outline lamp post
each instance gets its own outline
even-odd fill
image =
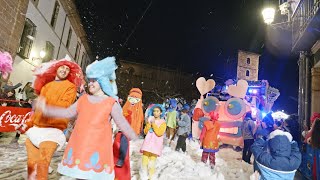
[[[298,113],[300,126],[300,132],[302,131],[301,127],[303,127],[303,125],[310,125],[308,121],[306,120],[310,118],[310,107],[309,109],[310,95],[310,61],[309,57],[308,52],[302,51],[298,52],[300,53],[298,62],[299,70],[299,90],[298,99],[299,97],[298,104]],[[292,13],[291,4],[296,2],[293,0],[288,0],[288,1],[279,5],[279,9],[282,15],[287,15],[288,18],[286,22],[274,23],[273,23],[275,15],[276,10],[273,8],[268,7],[264,9],[263,9],[262,13],[264,21],[267,25],[275,28],[279,28],[289,30],[290,30],[292,34],[292,23],[291,19]],[[278,2],[282,2],[281,0]]]
[[[292,1],[289,1],[279,5],[279,9],[281,13],[281,15],[287,15],[287,21],[278,23],[273,23],[273,22],[275,18],[276,9],[274,7],[270,7],[270,6],[264,8],[262,11],[263,18],[265,23],[270,26],[278,28],[287,29],[291,29],[291,17],[292,13],[291,6]]]

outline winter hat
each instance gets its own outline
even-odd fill
[[[274,130],[274,131],[270,133],[269,138],[270,139],[272,139],[276,136],[280,136],[278,135],[282,136],[286,136],[288,139],[290,143],[293,139],[292,135],[288,132],[285,132],[281,130]]]
[[[188,104],[184,104],[183,107],[182,111],[183,110],[185,110],[189,111],[190,110],[190,106]]]

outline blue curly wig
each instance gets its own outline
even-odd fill
[[[109,96],[116,98],[117,98],[117,88],[115,80],[116,80],[116,76],[115,71],[117,68],[117,66],[115,62],[115,57],[108,57],[104,59],[99,61],[96,61],[91,64],[87,66],[86,71],[87,78],[97,79],[97,80],[103,91],[105,93]]]
[[[165,115],[165,109],[163,105],[159,104],[153,104],[149,110],[148,113],[148,117],[153,116],[153,112],[154,108],[159,107],[160,107],[161,110],[161,114],[160,116],[162,119]]]

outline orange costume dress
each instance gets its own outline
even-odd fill
[[[93,179],[114,180],[114,162],[112,144],[112,133],[110,120],[111,116],[122,131],[130,140],[136,137],[136,135],[128,123],[121,113],[121,106],[111,97],[106,98],[98,96],[91,96],[86,94],[81,96],[78,101],[67,109],[48,107],[45,113],[50,117],[69,117],[67,118],[77,117],[74,128],[63,156],[62,161],[58,166],[58,172],[67,176],[79,179]]]
[[[116,100],[110,97],[98,103],[91,103],[88,98],[88,95],[82,95],[78,101],[77,109],[78,115],[75,126],[70,138],[61,162],[58,167],[58,172],[65,175],[77,178],[88,179],[114,179],[114,174],[113,172],[114,166],[112,150],[112,136],[111,125],[109,121],[112,107]]]

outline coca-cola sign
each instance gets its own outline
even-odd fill
[[[15,127],[18,127],[25,123],[30,117],[31,115],[31,108],[27,108],[9,107],[0,107],[0,132],[8,132],[15,131]]]

